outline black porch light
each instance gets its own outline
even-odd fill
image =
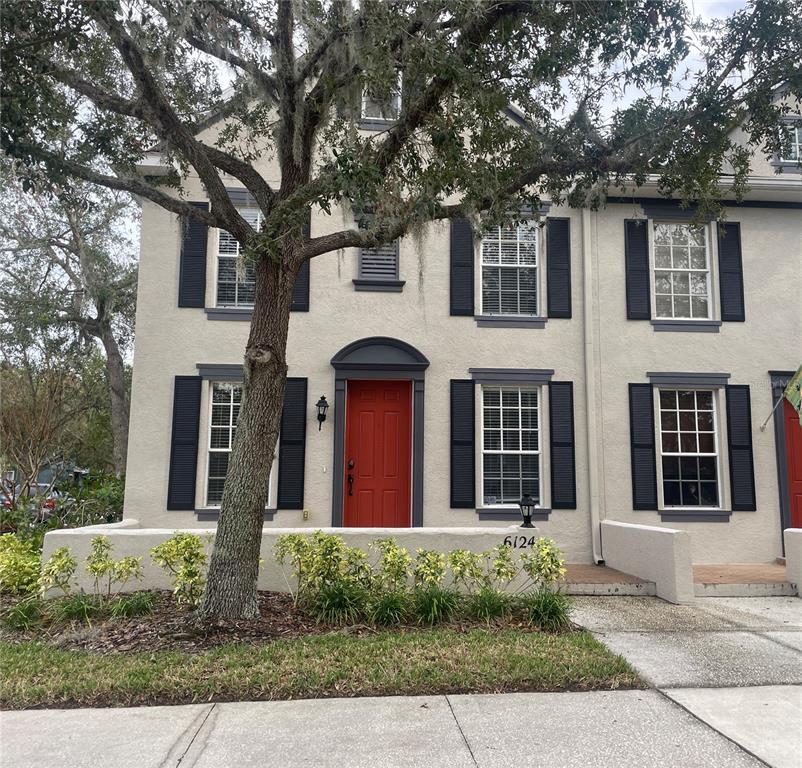
[[[326,399],[325,395],[322,395],[316,404],[317,412],[317,419],[319,423],[319,432],[322,428],[322,424],[326,419],[326,415],[329,405]]]
[[[520,500],[519,505],[523,520],[522,528],[534,528],[532,521],[532,516],[536,506],[536,502],[529,494],[525,494]]]

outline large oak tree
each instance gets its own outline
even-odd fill
[[[727,185],[742,193],[747,183],[749,150],[730,141],[731,129],[745,123],[751,145],[769,153],[781,147],[777,88],[802,95],[802,11],[799,0],[756,1],[713,28],[692,30],[684,0],[583,1],[523,0],[431,0],[387,2],[372,0],[24,0],[3,6],[2,149],[24,167],[43,168],[58,185],[75,178],[139,195],[174,213],[231,231],[256,269],[256,299],[244,360],[244,393],[202,609],[204,617],[249,617],[257,614],[256,581],[267,476],[277,437],[285,383],[287,330],[293,282],[304,261],[340,249],[389,242],[432,221],[461,215],[494,222],[527,204],[537,206],[541,195],[573,205],[599,205],[610,187],[630,186],[655,175],[663,192],[715,209],[724,171]],[[305,235],[303,224],[310,207],[328,214],[334,206],[361,206],[374,203],[369,228],[347,227],[324,236]],[[400,81],[403,97],[399,117],[386,131],[357,132],[362,92],[378,102],[390,102]],[[263,214],[262,229],[254,232],[227,197],[221,173],[234,177],[251,192]],[[199,176],[211,203],[208,212],[192,207],[181,194],[182,180],[189,171]],[[156,180],[137,172],[137,162],[155,145],[174,171]],[[268,156],[280,165],[281,183],[271,187],[256,168]],[[226,122],[217,139],[205,141],[199,131],[213,116]],[[72,137],[65,150],[60,142],[67,130]]]

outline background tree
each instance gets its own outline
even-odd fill
[[[5,357],[13,366],[15,354],[29,372],[35,363],[28,348],[45,350],[49,364],[74,370],[75,366],[58,359],[59,352],[89,345],[89,354],[80,359],[89,384],[105,377],[108,405],[99,411],[110,416],[113,469],[118,476],[124,474],[128,439],[129,397],[124,357],[132,340],[137,280],[135,245],[132,237],[139,210],[129,195],[82,182],[49,191],[39,178],[28,193],[7,163],[2,176],[3,187],[0,198],[0,336]],[[97,355],[91,354],[91,344],[97,342],[102,346],[105,372],[96,370]]]
[[[244,360],[244,392],[201,613],[209,618],[256,615],[256,582],[267,476],[277,440],[286,372],[286,345],[292,287],[302,262],[328,252],[389,242],[432,220],[467,215],[486,223],[503,219],[523,204],[538,206],[540,195],[574,205],[600,204],[610,186],[630,188],[655,173],[663,192],[699,201],[702,211],[716,208],[721,170],[727,169],[736,192],[746,188],[749,152],[728,139],[731,129],[745,122],[752,144],[774,152],[782,143],[773,96],[779,85],[800,96],[802,49],[800,0],[756,1],[715,29],[695,35],[701,69],[694,75],[679,74],[689,51],[689,12],[683,0],[549,2],[545,0],[427,0],[387,3],[376,0],[159,0],[97,1],[29,0],[4,6],[1,148],[29,168],[45,168],[55,184],[76,178],[139,195],[173,212],[231,231],[256,269],[255,305]],[[323,210],[375,203],[371,227],[352,227],[321,236],[305,236],[302,225],[311,206]],[[357,131],[361,95],[389,104],[400,84],[403,100],[393,127],[366,136]],[[258,233],[244,221],[226,195],[221,173],[237,178],[252,194],[265,218]],[[208,212],[194,208],[181,196],[182,181],[190,172],[200,179],[211,203]],[[137,171],[137,162],[157,143],[169,173],[155,179]],[[282,182],[274,189],[257,169],[269,158],[279,163]],[[227,119],[220,135],[208,139],[199,130],[213,117]],[[55,142],[69,128],[72,139],[66,147]],[[612,101],[624,105],[608,114],[603,105]],[[516,119],[504,111],[514,103]]]

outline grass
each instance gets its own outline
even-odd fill
[[[440,630],[383,631],[368,635],[332,634],[277,641],[265,646],[231,645],[200,653],[166,652],[98,655],[83,651],[67,651],[32,642],[0,643],[0,705],[7,709],[40,707],[121,706],[208,701],[262,700],[346,696],[435,694],[440,693],[612,689],[643,686],[634,670],[586,632],[555,634],[524,632],[515,629],[458,631]]]

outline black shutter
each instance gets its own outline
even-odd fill
[[[302,265],[297,275],[293,290],[291,306],[291,311],[304,312],[309,312],[310,270],[310,260],[306,260]],[[311,236],[311,212],[307,210],[307,216],[304,223],[302,231],[303,236],[307,238]]]
[[[474,244],[471,224],[469,220],[464,218],[451,219],[450,230],[450,315],[455,316],[474,316]]]
[[[749,385],[727,385],[726,390],[726,400],[729,464],[732,511],[756,511],[756,499],[752,444],[752,429],[750,391]]]
[[[208,226],[202,222],[192,217],[185,217],[181,219],[182,229],[182,242],[180,258],[179,290],[178,307],[204,308],[205,304],[206,280],[206,266],[208,235]],[[208,203],[195,201],[192,205],[203,210],[208,210]]]
[[[303,509],[304,499],[304,480],[307,398],[307,378],[287,378],[279,441],[277,507],[281,509]]]
[[[174,388],[172,429],[168,484],[167,510],[195,510],[195,497],[200,407],[202,378],[195,376],[175,376]]]
[[[576,509],[576,483],[573,386],[573,382],[557,382],[552,381],[549,385],[550,462],[551,476],[551,508],[556,509]]]
[[[745,312],[743,274],[740,224],[735,222],[719,224],[718,233],[720,305],[721,305],[721,320],[727,322],[745,322]]]
[[[475,508],[475,397],[474,380],[451,380],[451,410],[450,495],[450,508]]]
[[[646,220],[625,220],[625,247],[627,319],[646,320],[651,318],[650,307],[650,285],[648,243],[648,228]]]
[[[631,439],[631,462],[633,510],[656,510],[658,506],[657,499],[657,483],[655,449],[655,432],[653,402],[653,389],[651,384],[629,384],[630,435]]]
[[[546,260],[547,282],[547,313],[549,318],[571,318],[572,314],[571,299],[571,261],[570,238],[570,218],[547,218],[547,247]]]

